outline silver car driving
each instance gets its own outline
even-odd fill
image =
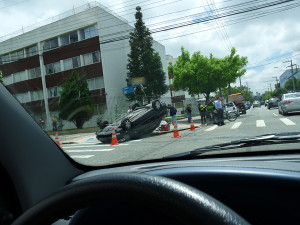
[[[278,105],[278,110],[280,115],[281,114],[286,115],[287,113],[296,111],[300,111],[300,92],[295,92],[297,93],[293,93],[283,94],[282,98]]]

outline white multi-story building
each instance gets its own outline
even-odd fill
[[[128,37],[133,28],[127,21],[96,2],[93,2],[73,9],[48,20],[9,35],[0,38],[0,69],[3,73],[4,84],[11,90],[22,104],[37,118],[41,117],[46,119],[48,129],[51,129],[51,116],[58,115],[59,90],[61,90],[61,85],[71,74],[75,70],[82,76],[86,77],[95,107],[95,114],[92,119],[84,124],[85,127],[96,126],[97,115],[102,115],[103,119],[111,121],[119,114],[125,111],[131,103],[127,101],[122,91],[126,84],[128,54],[130,50]],[[161,56],[164,71],[167,75],[167,65],[164,46],[154,40],[153,47]],[[75,126],[68,122],[64,128],[71,128]]]

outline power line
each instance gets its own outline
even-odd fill
[[[117,41],[124,40],[129,38],[129,35],[125,35],[127,36],[120,36],[112,39],[108,39],[108,40],[103,42],[103,41],[97,44],[102,44],[109,43]],[[207,18],[204,20],[194,22],[194,24],[198,23],[202,23],[204,22],[213,20],[213,18]],[[233,15],[235,14],[231,14],[227,15],[221,15],[224,17],[228,17]],[[160,31],[158,30],[155,32],[161,32],[166,30],[165,28]],[[282,3],[283,2],[281,1],[277,1],[277,4],[282,4]],[[237,14],[241,14],[243,12],[237,12]],[[174,26],[173,27],[172,29],[178,28]],[[267,5],[263,5],[264,9],[266,6]],[[182,27],[182,25],[181,23],[179,27]],[[257,11],[260,8],[256,8]],[[255,9],[251,9],[252,12]],[[191,25],[192,24],[188,24],[186,25]],[[170,30],[169,27],[167,30]],[[186,24],[184,24],[185,27]],[[284,2],[286,2],[285,0]],[[278,3],[280,2],[281,2],[281,3]]]

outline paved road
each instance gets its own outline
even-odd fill
[[[103,144],[96,140],[94,134],[87,135],[75,138],[75,143],[71,144],[63,144],[63,150],[67,153],[75,160],[84,164],[101,166],[99,165],[113,164],[123,162],[127,162],[139,160],[146,160],[156,158],[161,158],[168,155],[193,150],[197,148],[209,145],[226,142],[243,138],[248,137],[271,133],[290,132],[300,132],[300,113],[287,116],[279,115],[277,108],[269,110],[263,106],[260,108],[252,108],[248,110],[246,115],[241,115],[236,121],[232,122],[227,121],[225,126],[210,125],[206,126],[201,126],[195,131],[184,130],[180,132],[181,138],[172,138],[172,133],[153,136],[139,140],[129,141],[116,146],[111,146],[107,144]]]

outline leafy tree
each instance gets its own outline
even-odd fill
[[[3,79],[2,72],[0,69],[0,82],[4,83],[3,82]]]
[[[231,51],[230,55],[225,57],[223,60],[222,65],[222,69],[223,75],[221,79],[225,81],[226,82],[228,86],[229,94],[231,94],[231,88],[230,84],[235,82],[237,78],[238,78],[244,75],[247,69],[243,68],[247,65],[248,61],[247,57],[241,57],[238,55],[236,55],[236,51],[237,52],[235,48],[232,48]]]
[[[136,21],[134,31],[130,33],[130,38],[129,42],[131,49],[130,53],[128,55],[128,62],[127,67],[128,71],[126,80],[129,85],[134,83],[135,78],[144,78],[144,82],[141,83],[141,85],[137,85],[134,93],[127,94],[126,97],[131,101],[135,100],[142,101],[145,96],[149,103],[152,98],[158,98],[167,92],[167,86],[165,83],[165,74],[162,68],[161,58],[158,53],[154,51],[153,46],[152,48],[153,39],[149,30],[145,25],[142,19],[141,7],[137,6],[136,9],[137,11],[135,15]]]
[[[89,91],[87,82],[85,78],[80,79],[79,73],[74,70],[70,77],[66,79],[66,80],[62,85],[62,90],[60,93],[60,98],[59,105],[60,111],[59,116],[60,118],[74,123],[77,128],[80,129],[82,128],[84,123],[90,119],[93,115],[94,107],[92,100],[91,94]]]
[[[173,85],[177,90],[182,89],[188,91],[189,95],[194,95],[202,93],[205,95],[207,102],[212,91],[213,92],[217,90],[218,85],[216,81],[216,71],[219,69],[216,66],[216,61],[212,54],[208,57],[203,56],[199,51],[194,53],[191,58],[188,51],[186,51],[182,46],[181,50],[181,54],[176,62],[173,67],[174,74],[174,78]]]
[[[272,97],[275,97],[280,98],[282,95],[283,94],[287,93],[287,90],[284,88],[279,88],[275,90],[271,93]]]
[[[293,91],[293,78],[289,79],[285,84],[285,89],[290,90],[288,91]],[[300,90],[300,79],[296,79],[294,76],[295,88],[296,90]]]

